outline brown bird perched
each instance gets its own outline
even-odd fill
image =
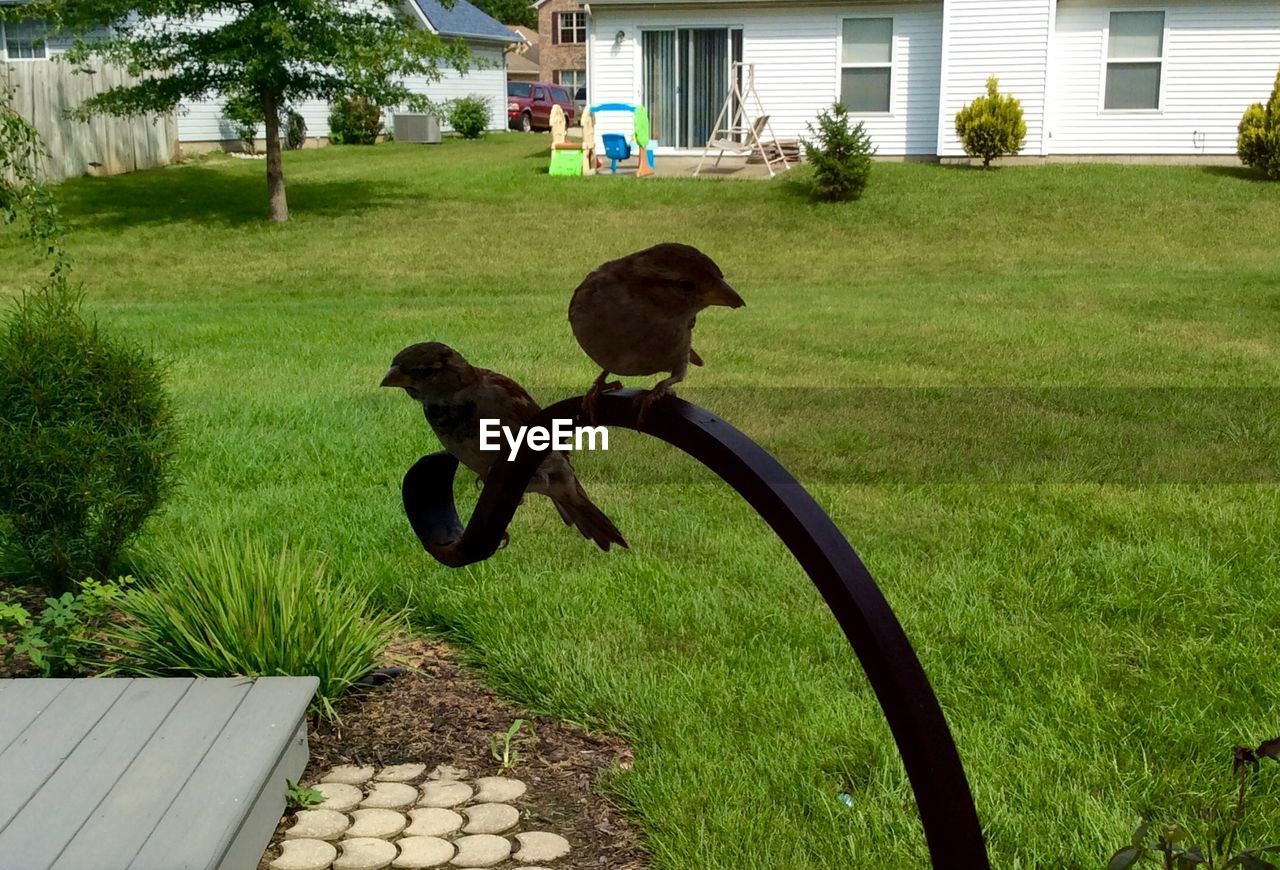
[[[584,411],[594,421],[597,400],[601,392],[621,388],[619,381],[607,382],[609,374],[636,376],[669,373],[638,400],[641,420],[653,403],[671,391],[671,387],[684,379],[689,363],[701,366],[703,361],[690,345],[697,313],[714,304],[738,309],[746,302],[725,280],[721,269],[710,258],[692,246],[666,242],[599,266],[575,290],[569,306],[570,325],[582,349],[603,369],[584,398]]]
[[[414,344],[398,352],[380,386],[398,387],[422,404],[428,422],[446,450],[484,480],[493,466],[506,455],[505,450],[481,450],[480,420],[493,419],[512,429],[528,425],[541,409],[534,399],[515,381],[499,373],[470,365],[460,354],[440,342]],[[548,496],[563,520],[606,551],[614,544],[626,547],[626,541],[613,523],[586,495],[567,457],[552,450],[539,466],[525,491]]]

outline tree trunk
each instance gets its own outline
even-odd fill
[[[266,161],[270,216],[272,222],[287,222],[289,217],[282,163],[282,149],[279,125],[279,105],[275,95],[268,94],[263,97],[263,105],[265,117]]]

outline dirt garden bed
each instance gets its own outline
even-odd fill
[[[316,721],[309,732],[311,759],[302,782],[311,784],[333,766],[348,764],[384,766],[407,762],[425,764],[428,770],[440,764],[466,769],[473,778],[501,773],[491,750],[494,735],[505,733],[517,717],[535,723],[537,743],[520,747],[520,762],[504,775],[521,779],[529,786],[521,805],[529,829],[550,830],[568,839],[572,852],[554,864],[556,868],[637,870],[647,866],[636,829],[625,819],[617,806],[597,788],[601,774],[631,765],[631,751],[623,741],[542,717],[536,717],[500,698],[459,665],[456,654],[444,643],[421,639],[393,649],[393,657],[407,666],[404,674],[344,698],[336,706],[340,721]],[[273,842],[260,863],[262,869],[280,853]],[[291,821],[290,815],[282,819],[281,832]]]

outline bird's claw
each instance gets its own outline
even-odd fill
[[[638,425],[643,426],[653,405],[672,392],[666,387],[656,387],[641,394],[635,398],[633,405],[636,412]]]
[[[606,382],[598,378],[584,396],[582,405],[585,418],[589,425],[596,425],[597,421],[599,395],[605,392],[621,389],[623,384],[618,380]]]
[[[501,540],[498,546],[499,551],[500,550],[504,549],[509,545],[510,541],[510,536],[508,532],[503,532]]]

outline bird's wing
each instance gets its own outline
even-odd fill
[[[478,406],[483,416],[492,416],[501,420],[504,425],[526,425],[542,410],[538,404],[519,383],[504,375],[487,369],[476,369],[480,376],[480,385]]]

